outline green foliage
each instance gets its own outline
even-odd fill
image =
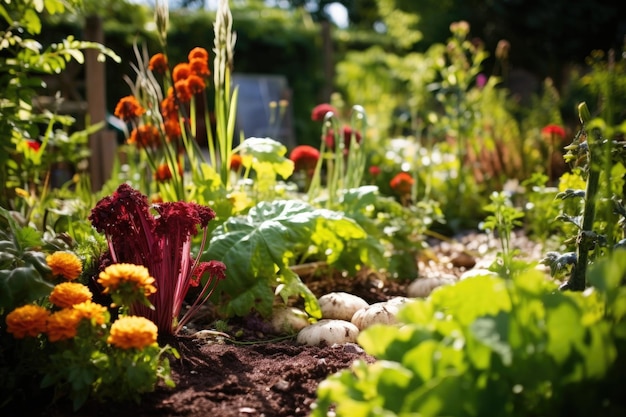
[[[324,260],[331,265],[340,263],[345,256],[357,253],[363,265],[380,267],[372,262],[382,259],[379,247],[369,240],[365,231],[353,220],[339,212],[315,208],[306,203],[296,200],[278,200],[270,202],[261,202],[251,209],[246,216],[232,216],[214,231],[209,247],[201,259],[219,259],[227,265],[227,276],[215,292],[226,315],[247,315],[253,308],[263,315],[269,315],[274,301],[274,295],[278,294],[285,300],[292,296],[301,296],[304,300],[307,312],[314,317],[319,317],[320,313],[316,298],[295,273],[288,268],[298,260],[309,257]]]
[[[5,314],[18,306],[35,300],[49,294],[53,286],[46,278],[50,278],[50,269],[46,263],[45,256],[40,250],[43,243],[42,234],[38,231],[30,227],[21,227],[15,220],[12,213],[1,207],[0,209],[0,318],[4,318]]]
[[[510,278],[515,274],[520,272],[525,265],[515,261],[515,257],[519,252],[519,250],[512,248],[510,242],[512,234],[515,228],[521,226],[524,213],[519,209],[513,206],[507,194],[503,192],[494,192],[490,197],[491,203],[485,206],[484,210],[490,213],[486,218],[482,224],[482,228],[488,232],[498,235],[501,243],[501,249],[497,254],[498,258],[489,268],[503,277]]]
[[[560,201],[554,198],[554,188],[547,187],[548,177],[542,173],[536,173],[523,182],[524,192],[522,196],[525,213],[524,227],[529,236],[538,241],[545,243],[549,237],[562,233],[569,233],[568,227],[561,222],[556,221],[556,219],[562,209],[562,205]],[[562,183],[573,175],[567,174],[559,180]]]
[[[44,375],[41,382],[42,388],[53,387],[61,395],[68,395],[72,402],[74,410],[81,408],[87,400],[94,399],[100,402],[113,400],[121,402],[128,401],[140,402],[142,394],[153,391],[157,383],[162,380],[165,385],[171,387],[175,386],[170,374],[169,358],[165,354],[169,354],[178,359],[178,352],[169,346],[161,347],[156,344],[140,349],[121,349],[109,346],[105,342],[106,328],[82,322],[78,334],[72,341],[71,348],[57,350],[50,355],[50,362],[44,369]]]
[[[362,186],[357,188],[346,190],[342,195],[338,205],[346,216],[355,220],[368,234],[367,240],[383,245],[387,259],[386,270],[390,277],[404,280],[417,278],[418,273],[417,268],[416,256],[424,244],[423,239],[424,234],[434,223],[443,221],[443,217],[438,205],[434,202],[426,200],[408,206],[404,206],[394,198],[382,194],[376,186]],[[378,251],[369,249],[369,257],[376,256]],[[385,265],[384,261],[378,260],[374,265]]]
[[[80,64],[84,62],[83,50],[90,49],[98,51],[101,59],[108,57],[114,60],[120,60],[114,52],[95,42],[79,41],[70,36],[45,48],[34,38],[40,33],[41,27],[40,13],[45,12],[55,14],[67,12],[66,7],[76,6],[78,2],[64,2],[53,0],[49,1],[27,2],[19,1],[6,3],[0,6],[0,13],[7,24],[6,29],[0,31],[0,52],[0,89],[4,92],[0,104],[0,146],[3,150],[0,154],[0,201],[3,206],[11,206],[15,186],[36,194],[41,191],[43,178],[34,174],[44,174],[54,158],[59,158],[59,150],[55,150],[57,157],[44,154],[45,148],[55,149],[55,145],[64,142],[55,131],[58,126],[65,128],[73,123],[73,119],[55,114],[49,110],[38,111],[33,104],[35,98],[45,87],[41,75],[58,73],[64,70],[69,62],[73,60]],[[74,148],[70,152],[66,149],[60,158],[64,160],[76,159]],[[27,149],[27,140],[42,144],[39,150]],[[41,169],[42,160],[49,164]],[[80,137],[86,139],[86,134]]]
[[[242,164],[247,171],[254,170],[255,176],[255,180],[253,193],[257,202],[271,200],[275,197],[277,178],[287,179],[292,175],[294,167],[293,162],[285,156],[287,148],[279,142],[269,138],[261,138],[249,137],[233,150],[234,153],[238,152],[242,158]]]
[[[585,102],[579,106],[579,117],[582,127],[569,146],[564,147],[568,152],[565,156],[566,160],[578,168],[586,182],[584,190],[568,188],[558,194],[557,198],[564,200],[582,200],[581,204],[573,205],[577,210],[572,213],[564,212],[559,215],[560,220],[570,223],[576,227],[576,235],[568,240],[575,241],[575,253],[548,252],[542,262],[550,267],[552,272],[561,273],[566,266],[571,274],[561,288],[579,291],[585,290],[587,283],[587,269],[589,264],[611,253],[615,248],[620,246],[624,236],[623,224],[626,213],[623,209],[624,187],[624,156],[620,149],[624,145],[614,137],[604,138],[603,133],[606,127],[604,120],[592,119]]]
[[[626,407],[617,390],[608,387],[624,384],[624,377],[618,370],[625,354],[624,312],[626,293],[620,282],[626,271],[623,253],[615,253],[614,257],[593,269],[594,287],[583,293],[556,291],[556,286],[537,271],[529,271],[507,280],[496,276],[475,277],[436,289],[428,299],[414,301],[400,311],[401,326],[372,326],[360,334],[359,343],[378,360],[371,365],[359,360],[352,368],[330,376],[319,385],[317,402],[312,416],[325,416],[331,407],[338,416],[517,416],[540,415],[620,415]]]

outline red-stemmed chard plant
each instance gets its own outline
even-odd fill
[[[98,232],[105,234],[108,244],[108,255],[111,263],[131,263],[145,266],[154,278],[157,292],[149,297],[152,307],[137,303],[130,307],[131,314],[143,316],[153,321],[157,326],[160,334],[176,334],[192,317],[199,307],[207,301],[219,281],[225,277],[225,265],[220,261],[199,262],[199,256],[203,252],[207,238],[207,224],[216,216],[212,208],[189,202],[171,202],[149,205],[147,197],[127,184],[121,184],[113,194],[100,200],[91,212],[89,219]],[[190,287],[199,285],[205,272],[209,275],[195,300],[179,321],[178,319],[183,303]],[[192,238],[198,234],[198,227],[202,229],[203,233],[197,257],[192,257]]]

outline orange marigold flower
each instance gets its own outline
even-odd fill
[[[169,164],[163,163],[158,166],[156,171],[154,173],[154,177],[157,182],[164,182],[170,180],[172,177],[172,173],[168,165]]]
[[[82,318],[81,314],[79,311],[72,308],[65,308],[53,313],[48,317],[46,334],[51,342],[70,339],[76,336],[78,326]]]
[[[186,79],[191,73],[191,68],[189,64],[187,63],[178,63],[174,68],[172,74],[173,79],[175,83],[182,80]]]
[[[142,125],[132,130],[128,142],[130,144],[134,144],[141,148],[154,148],[159,146],[160,142],[160,134],[159,130],[156,126],[150,125]]]
[[[541,133],[550,137],[554,137],[558,136],[563,139],[566,135],[564,128],[558,125],[552,124],[546,126],[542,129]]]
[[[46,257],[46,262],[51,269],[54,276],[62,275],[66,280],[72,281],[79,277],[82,272],[82,262],[76,255],[70,252],[58,251]]]
[[[156,288],[154,285],[155,279],[150,274],[148,270],[145,266],[126,263],[111,264],[103,271],[99,273],[98,283],[104,287],[104,293],[108,293],[119,288],[123,285],[129,284],[136,289],[142,291],[146,297],[156,292]]]
[[[199,47],[195,47],[190,51],[188,55],[188,59],[190,62],[195,59],[201,59],[205,61],[208,61],[209,57],[209,53],[208,52],[205,48]]]
[[[136,316],[126,316],[118,319],[111,325],[110,334],[107,340],[108,343],[122,349],[133,349],[131,348],[141,349],[156,344],[158,333],[157,326],[152,322],[144,317]]]
[[[211,73],[206,60],[198,58],[190,60],[189,64],[192,73],[198,76],[206,77],[210,75]]]
[[[192,94],[188,84],[187,79],[183,79],[176,82],[174,87],[175,87],[176,94],[178,99],[181,103],[187,103],[192,99]]]
[[[69,308],[76,304],[92,299],[92,294],[88,287],[79,283],[65,282],[55,286],[50,294],[49,299],[55,306],[62,308]]]
[[[72,308],[79,313],[81,319],[94,320],[96,324],[103,324],[106,320],[105,313],[108,311],[106,307],[94,302],[90,300],[88,300],[74,305]]]
[[[405,172],[400,172],[393,177],[390,182],[390,187],[396,192],[402,195],[409,194],[411,190],[414,180],[411,175]]]
[[[239,171],[243,161],[242,162],[242,157],[238,154],[232,154],[230,160],[230,170],[235,171]]]
[[[138,101],[134,96],[130,95],[122,98],[118,102],[114,111],[114,115],[121,119],[125,121],[131,120],[139,117],[147,111],[142,107]]]
[[[187,83],[187,87],[190,93],[194,95],[197,94],[202,93],[206,87],[206,83],[205,83],[204,79],[197,75],[193,74],[188,77],[186,81]]]
[[[326,103],[322,104],[320,104],[315,107],[312,111],[311,118],[314,121],[323,121],[327,113],[330,112],[334,113],[336,115],[338,114],[337,110],[331,105]]]
[[[311,146],[307,145],[302,145],[294,147],[290,154],[290,158],[294,163],[294,170],[299,171],[303,170],[310,174],[313,172],[318,161],[320,156],[319,150]]]
[[[7,332],[12,334],[16,339],[21,339],[27,336],[34,337],[44,332],[45,332],[47,319],[50,313],[43,307],[36,305],[25,305],[15,309],[6,316]]]
[[[167,58],[163,53],[157,53],[150,58],[149,63],[149,67],[148,67],[151,71],[163,74],[167,71],[168,67],[168,63]]]

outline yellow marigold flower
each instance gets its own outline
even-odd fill
[[[82,262],[76,255],[70,252],[58,251],[46,257],[46,261],[48,265],[52,270],[52,274],[56,276],[59,275],[70,281],[74,280],[79,277],[82,272]]]
[[[117,289],[122,285],[129,282],[135,289],[143,291],[146,297],[156,292],[156,287],[152,284],[156,281],[150,274],[148,270],[145,266],[126,263],[121,263],[117,264],[112,264],[99,274],[98,282],[104,287],[104,293],[109,293]]]
[[[7,332],[12,334],[16,339],[21,339],[27,336],[34,337],[42,333],[46,330],[46,324],[49,313],[45,308],[35,305],[26,305],[15,309],[6,316]]]
[[[72,308],[66,308],[53,313],[49,316],[47,322],[47,333],[49,341],[53,342],[63,340],[70,339],[76,336],[78,324],[79,324],[82,317],[80,312]]]
[[[118,319],[112,324],[107,342],[112,345],[124,349],[128,349],[135,348],[140,349],[155,344],[157,340],[157,326],[151,321],[144,317],[136,316],[126,316]]]
[[[84,302],[92,299],[92,294],[88,287],[79,283],[65,282],[55,286],[50,294],[49,299],[55,306],[62,308],[69,308],[76,304]]]
[[[107,308],[97,303],[95,303],[90,300],[73,305],[73,309],[77,311],[82,319],[95,320],[96,324],[102,324],[106,321],[105,315]]]

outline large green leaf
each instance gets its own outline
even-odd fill
[[[288,267],[303,255],[311,252],[310,247],[315,246],[318,257],[324,257],[331,263],[339,258],[347,241],[366,238],[366,234],[357,223],[340,213],[314,207],[304,202],[296,200],[278,200],[271,202],[261,202],[250,210],[246,216],[233,216],[214,231],[209,247],[203,255],[203,259],[216,259],[222,261],[227,267],[227,279],[221,283],[216,295],[224,297],[229,300],[226,310],[227,314],[244,315],[254,308],[262,314],[270,314],[273,301],[274,290],[284,298],[297,294],[304,298],[307,312],[313,316],[319,316],[319,308],[313,295]]]
[[[5,309],[5,311],[9,311],[20,305],[31,302],[39,298],[49,295],[53,287],[52,283],[46,282],[32,265],[25,267],[20,267],[10,270],[4,270],[0,271],[0,310]]]
[[[294,166],[293,161],[285,157],[287,149],[284,145],[277,141],[270,138],[264,138],[250,137],[241,143],[236,149],[241,153],[243,165],[247,168],[253,168],[260,175],[270,174],[273,175],[279,175],[284,179],[288,178],[293,172]]]

